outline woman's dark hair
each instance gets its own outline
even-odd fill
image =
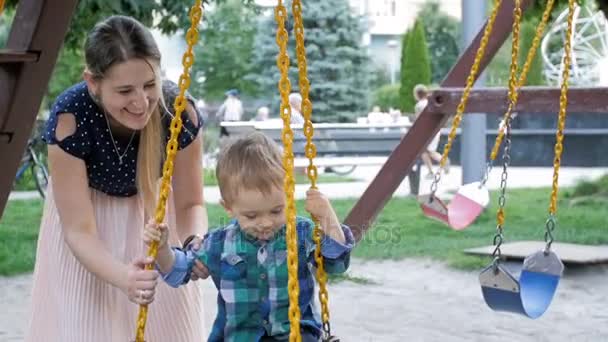
[[[87,68],[95,78],[102,78],[108,69],[116,63],[121,63],[133,58],[150,59],[157,60],[160,64],[161,54],[157,45],[151,33],[145,26],[135,19],[131,17],[119,15],[114,15],[95,25],[88,35],[85,44],[85,57]]]

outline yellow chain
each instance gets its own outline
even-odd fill
[[[509,80],[508,84],[509,88],[508,94],[509,100],[509,105],[504,117],[504,123],[505,127],[511,123],[509,123],[512,109],[517,101],[517,95],[518,95],[516,87],[518,86],[517,81],[518,56],[519,52],[519,41],[521,17],[522,13],[521,8],[521,0],[515,0],[513,15],[514,18],[512,26],[512,34],[513,34],[511,55],[510,72]],[[501,228],[504,224],[504,220],[505,216],[504,205],[500,205],[497,214],[497,223]],[[499,132],[499,137],[503,131],[502,128]],[[497,137],[497,143],[499,138]]]
[[[194,60],[193,48],[199,39],[198,26],[203,14],[201,4],[201,0],[195,0],[195,4],[192,7],[189,14],[191,22],[191,25],[187,32],[186,38],[188,47],[183,56],[182,62],[183,66],[183,72],[180,77],[178,84],[180,91],[174,103],[175,115],[171,122],[170,132],[171,132],[170,138],[166,148],[167,157],[163,167],[163,172],[157,205],[155,215],[155,222],[161,224],[164,220],[166,209],[166,205],[169,195],[171,178],[174,170],[174,161],[178,148],[178,136],[182,128],[182,121],[181,116],[186,107],[187,102],[185,94],[190,85],[190,70],[193,64]],[[144,342],[145,327],[147,318],[148,305],[141,305],[137,322],[136,342]],[[152,243],[149,248],[148,255],[156,259],[158,247],[158,243]],[[152,264],[145,266],[149,271],[153,266]]]
[[[459,104],[454,118],[452,124],[450,132],[448,136],[448,140],[445,146],[440,163],[439,171],[444,168],[450,151],[463,115],[470,92],[474,84],[482,58],[485,52],[494,23],[502,0],[495,0],[494,7],[486,25],[484,31],[479,48],[478,49],[472,66]]]
[[[509,96],[510,102],[508,108],[503,117],[503,122],[506,123],[517,103],[519,89],[525,85],[526,78],[541,41],[541,38],[547,24],[554,5],[554,0],[548,0],[544,11],[542,17],[541,21],[537,27],[533,41],[528,53],[518,81],[517,88],[516,90],[509,90],[514,96]],[[503,129],[499,129],[498,134],[491,152],[490,160],[494,161],[498,155],[500,146],[504,137],[505,132]],[[515,41],[515,34],[513,38]]]
[[[300,0],[294,0],[292,6],[294,21],[294,29],[296,44],[296,52],[298,63],[300,93],[302,97],[302,113],[305,120],[303,130],[307,140],[305,147],[305,154],[309,161],[307,168],[307,174],[312,188],[316,188],[317,177],[318,173],[317,168],[314,164],[314,158],[317,156],[316,147],[313,142],[314,129],[312,123],[312,103],[309,98],[310,84],[307,74],[307,62],[306,58],[304,30],[302,14],[302,4]],[[328,304],[329,298],[327,287],[327,275],[324,269],[323,258],[321,251],[321,242],[323,234],[320,228],[320,224],[317,218],[312,217],[314,224],[313,238],[316,245],[315,254],[315,258],[317,266],[316,275],[317,281],[319,285],[319,299],[321,306],[321,316],[324,329],[329,329],[329,321],[330,317]],[[325,331],[326,335],[331,332]]]
[[[553,181],[549,209],[549,214],[553,216],[557,213],[557,204],[558,182],[559,172],[561,161],[561,157],[563,150],[563,132],[565,127],[567,103],[567,95],[570,71],[571,57],[571,41],[573,33],[574,0],[568,0],[568,10],[566,40],[564,47],[564,52],[561,89],[560,94],[560,105],[558,119],[558,128],[556,134]]]
[[[280,71],[281,76],[278,85],[281,98],[280,111],[280,115],[283,120],[282,139],[284,148],[283,161],[283,165],[286,173],[284,181],[287,205],[285,213],[286,217],[286,236],[288,271],[289,316],[290,326],[290,334],[289,338],[291,342],[301,342],[300,328],[299,287],[297,275],[298,267],[298,258],[296,228],[295,216],[296,212],[294,196],[295,189],[294,170],[293,137],[293,132],[290,125],[291,117],[291,110],[289,102],[289,96],[291,89],[291,84],[288,75],[290,61],[287,53],[288,33],[285,27],[285,23],[287,19],[287,11],[281,0],[279,0],[275,10],[275,20],[278,26],[276,36],[276,41],[279,48],[279,53],[277,57],[277,65]]]

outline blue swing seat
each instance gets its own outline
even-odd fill
[[[479,276],[483,297],[489,307],[496,311],[503,311],[521,314],[533,319],[537,318],[544,314],[551,302],[555,293],[564,269],[563,263],[553,251],[539,251],[529,256],[524,260],[524,264],[519,281],[499,263],[494,263],[483,270]]]

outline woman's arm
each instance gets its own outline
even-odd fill
[[[85,162],[65,152],[56,145],[49,145],[48,152],[48,158],[54,196],[61,223],[64,239],[76,259],[90,272],[104,281],[124,291],[133,301],[139,294],[138,290],[144,290],[153,291],[156,284],[157,273],[153,271],[145,271],[141,269],[143,266],[140,259],[132,265],[127,265],[114,258],[98,238],[93,205],[91,199]],[[63,114],[59,116],[56,131],[56,137],[59,142],[75,132],[75,123],[74,116],[70,114]]]
[[[179,151],[176,156],[174,173],[173,178],[173,190],[176,213],[177,232],[179,236],[180,241],[184,241],[190,235],[202,235],[206,233],[208,228],[208,219],[203,194],[203,167],[202,162],[203,146],[202,127],[195,140],[185,148]],[[197,126],[199,120],[193,107],[189,102],[186,109],[189,117],[192,122]]]

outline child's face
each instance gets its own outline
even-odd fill
[[[241,228],[247,233],[261,240],[270,240],[274,235],[285,223],[285,195],[282,188],[275,188],[269,193],[263,193],[258,190],[243,190],[239,191],[238,196],[229,203],[224,203],[224,206],[229,215],[237,219]]]

